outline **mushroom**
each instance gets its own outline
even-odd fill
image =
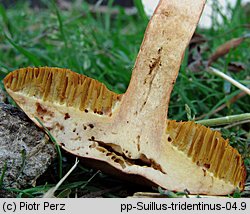
[[[110,173],[116,174],[128,179],[142,183],[157,185],[169,190],[180,191],[186,189],[193,194],[223,195],[232,193],[236,188],[243,190],[246,177],[246,170],[242,159],[239,153],[229,145],[228,140],[223,139],[220,133],[193,122],[177,122],[166,119],[170,96],[186,48],[194,32],[205,4],[205,0],[161,0],[155,12],[148,25],[133,71],[129,86],[125,94],[119,95],[110,91],[101,83],[95,80],[66,69],[44,67],[38,68],[24,68],[11,72],[4,80],[4,84],[7,91],[14,100],[35,123],[40,126],[36,118],[37,116],[51,133],[63,149],[84,159],[85,163]]]

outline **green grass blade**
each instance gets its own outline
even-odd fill
[[[43,64],[41,62],[33,53],[32,53],[27,50],[24,48],[20,46],[13,41],[5,34],[5,37],[10,44],[18,51],[31,61],[34,65],[34,66],[38,67]]]
[[[245,121],[246,121],[250,120],[250,113],[244,113],[246,114],[235,115],[223,117],[219,118],[209,119],[197,121],[195,122],[206,126],[216,126],[225,125],[238,122]]]
[[[144,10],[143,4],[142,4],[141,0],[134,0],[134,2],[133,0],[134,4],[136,7],[140,16],[143,20],[148,21],[149,19],[146,14]]]
[[[61,191],[57,196],[57,198],[68,198],[70,195],[72,191],[70,190],[72,189],[65,189]]]
[[[68,46],[68,42],[64,31],[64,26],[62,18],[59,10],[54,0],[52,1],[52,5],[56,13],[57,18],[58,20],[59,28],[62,38],[64,42],[65,48],[69,47]]]
[[[61,180],[62,176],[62,156],[59,144],[58,144],[53,136],[50,132],[44,125],[40,120],[39,118],[35,117],[35,118],[38,122],[43,128],[46,132],[50,138],[51,140],[54,144],[59,157],[59,177]]]
[[[206,117],[203,119],[208,119],[218,107],[227,102],[231,99],[237,95],[242,91],[238,90],[236,91],[235,91],[229,95],[226,96],[222,99],[208,112]]]
[[[2,16],[3,22],[4,24],[11,36],[13,36],[12,27],[11,22],[10,22],[8,17],[6,13],[6,11],[3,5],[1,3],[0,6],[0,15]]]

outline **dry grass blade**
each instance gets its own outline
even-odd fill
[[[214,62],[216,61],[221,57],[225,56],[227,54],[233,49],[239,46],[246,38],[247,37],[242,37],[238,38],[235,38],[223,44],[217,48],[215,52],[211,55],[208,61],[208,66],[209,66]]]
[[[221,111],[228,106],[227,104],[223,104],[217,108],[212,112],[209,114],[204,114],[194,119],[196,120],[200,120],[206,117],[207,117],[211,116]],[[231,104],[235,103],[235,102],[246,95],[246,91],[245,93],[244,91],[240,93],[229,100],[228,103]]]
[[[208,67],[207,69],[209,72],[221,77],[232,84],[237,87],[243,91],[247,94],[250,95],[250,89],[240,83],[224,73],[215,68],[211,67]]]
[[[75,164],[72,167],[63,178],[59,181],[55,187],[53,187],[46,192],[43,196],[43,198],[53,198],[55,197],[54,194],[58,189],[61,185],[67,178],[77,166],[79,162],[80,161],[76,158]]]

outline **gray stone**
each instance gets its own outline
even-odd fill
[[[37,178],[43,174],[56,156],[56,151],[53,144],[52,145],[43,131],[34,125],[34,124],[22,111],[15,107],[0,102],[0,175],[2,175],[5,164],[7,166],[3,181],[2,189],[9,188],[24,188],[35,184]]]
[[[0,85],[0,102],[6,103],[7,102],[7,98],[6,93],[1,87]]]

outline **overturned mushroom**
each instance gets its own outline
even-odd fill
[[[220,195],[232,193],[237,187],[243,191],[246,172],[242,159],[238,152],[229,145],[227,140],[223,140],[220,133],[192,122],[177,122],[167,120],[167,112],[171,92],[176,79],[185,49],[190,40],[195,29],[206,0],[161,0],[147,28],[144,39],[137,58],[129,86],[125,94],[119,95],[110,91],[102,84],[97,81],[65,69],[42,67],[44,68],[24,68],[12,72],[3,80],[6,89],[16,102],[35,123],[39,125],[35,117],[39,118],[65,150],[83,158],[93,166],[118,174],[123,173],[129,177],[133,175],[139,176],[145,181],[170,190],[182,191],[186,189],[193,194],[207,194]]]

